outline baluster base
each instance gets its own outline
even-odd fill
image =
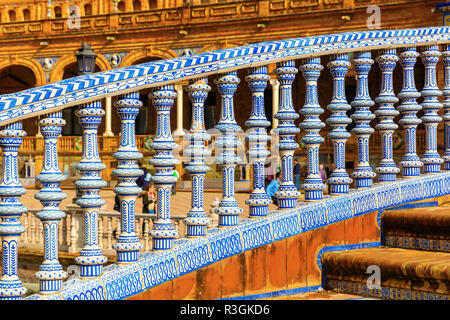
[[[143,244],[139,242],[138,236],[124,237],[120,235],[117,241],[112,247],[116,252],[116,259],[117,263],[125,264],[138,261],[138,255],[139,251],[143,248]]]
[[[326,187],[327,186],[321,182],[323,181],[314,179],[314,180],[310,179],[309,181],[307,177],[304,182],[305,183],[300,186],[304,191],[305,199],[305,201],[315,201],[322,200],[323,198],[323,191]]]
[[[269,212],[268,207],[269,206],[252,206],[250,207],[249,208],[249,217],[251,218],[255,218],[267,216]]]
[[[444,163],[444,170],[450,170],[450,157],[444,157],[445,162]]]
[[[403,179],[404,178],[412,178],[420,176],[420,167],[402,167],[401,171]]]
[[[440,163],[424,163],[424,172],[425,174],[440,173],[440,169],[441,165]]]
[[[297,206],[298,198],[300,195],[296,188],[293,184],[291,185],[285,185],[281,184],[277,191],[275,192],[274,197],[277,198],[278,204],[278,208],[281,209],[289,209],[294,208]]]
[[[170,250],[173,246],[174,242],[174,238],[157,238],[153,237],[152,240],[152,249],[155,251],[159,251]]]
[[[315,201],[322,200],[323,198],[323,190],[305,190],[305,201]]]
[[[95,252],[85,252],[82,250],[79,257],[75,258],[75,262],[80,265],[80,278],[87,279],[99,276],[103,273],[103,264],[107,262],[107,258],[101,255],[101,251]]]
[[[347,184],[330,184],[330,195],[340,195],[345,194],[349,192],[349,185]]]
[[[45,295],[53,294],[58,291],[62,288],[63,279],[67,278],[67,273],[61,269],[62,267],[59,263],[54,265],[42,265],[39,272],[38,271],[35,275],[39,280],[40,294]]]
[[[218,225],[220,227],[226,227],[238,225],[239,221],[239,215],[237,214],[227,214],[217,213],[219,214]]]
[[[9,280],[0,280],[0,300],[21,300],[23,295],[27,292],[27,288],[23,287],[21,281],[17,279],[18,280],[7,281]]]
[[[202,237],[206,236],[207,232],[207,225],[192,225],[192,224],[186,226],[186,237],[191,238],[195,238]]]
[[[199,237],[206,236],[207,232],[207,226],[210,222],[208,218],[207,219],[207,214],[203,211],[195,211],[191,210],[187,215],[188,217],[183,220],[186,226],[186,237],[194,238]]]
[[[379,172],[378,175],[378,182],[391,182],[396,181],[396,173],[383,173]]]

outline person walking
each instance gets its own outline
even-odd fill
[[[294,167],[293,171],[294,177],[294,181],[297,191],[301,190],[300,189],[300,184],[301,168],[300,164],[297,158],[294,158]]]
[[[277,199],[274,195],[276,191],[277,191],[281,184],[280,176],[280,172],[278,171],[276,174],[276,178],[274,179],[267,185],[266,190],[267,195],[271,198],[274,204],[277,205],[278,205],[278,203]]]

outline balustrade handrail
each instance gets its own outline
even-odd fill
[[[265,42],[227,49],[223,49],[194,55],[164,60],[74,77],[39,87],[0,96],[0,125],[5,125],[19,120],[53,112],[72,106],[98,100],[109,95],[120,95],[144,89],[196,78],[218,73],[222,73],[239,69],[264,65],[285,61],[348,52],[367,51],[382,48],[410,47],[424,45],[433,45],[450,42],[450,27],[429,27],[427,28],[396,30],[380,30],[343,33]]]

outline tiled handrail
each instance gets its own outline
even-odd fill
[[[450,172],[447,172],[413,179],[401,179],[396,182],[375,184],[372,188],[361,190],[351,190],[349,194],[336,197],[327,196],[321,202],[307,203],[302,203],[295,209],[284,211],[272,211],[270,215],[257,219],[246,219],[236,226],[229,227],[224,230],[216,228],[210,230],[206,236],[196,240],[176,239],[174,248],[157,254],[152,251],[141,253],[138,262],[126,266],[111,265],[104,267],[104,274],[97,278],[85,281],[75,280],[67,282],[58,293],[47,296],[37,294],[29,296],[25,300],[117,300],[129,297],[160,284],[228,257],[262,245],[268,244],[301,233],[360,215],[369,212],[394,206],[413,201],[445,195],[450,193]]]
[[[118,95],[175,82],[179,80],[186,80],[217,73],[307,57],[327,55],[347,52],[368,51],[380,48],[392,48],[409,46],[432,45],[449,42],[449,27],[431,27],[427,28],[401,30],[349,32],[345,33],[266,42],[228,49],[224,49],[190,56],[154,62],[81,76],[64,80],[36,88],[29,89],[21,92],[0,96],[0,125],[4,125],[18,120],[56,111],[71,106],[98,100],[104,97]]]

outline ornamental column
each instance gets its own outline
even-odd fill
[[[177,95],[176,104],[177,105],[176,112],[176,119],[177,127],[174,133],[175,136],[182,136],[184,135],[183,124],[183,90],[182,85],[175,85],[175,90]]]
[[[264,91],[270,78],[267,74],[267,66],[249,68],[249,73],[246,79],[252,92],[252,109],[250,119],[245,123],[250,129],[247,136],[249,143],[249,149],[248,153],[250,162],[253,167],[253,189],[246,204],[250,206],[249,211],[249,217],[259,217],[268,215],[268,205],[272,203],[267,194],[264,187],[264,167],[265,161],[270,153],[267,149],[267,141],[270,139],[265,128],[269,126],[270,122],[266,118],[264,108]]]
[[[223,151],[217,155],[215,160],[217,164],[221,165],[222,169],[222,199],[215,211],[219,216],[219,226],[230,226],[237,225],[239,221],[239,216],[243,211],[235,199],[235,190],[234,185],[235,169],[240,160],[236,154],[236,148],[241,146],[241,143],[237,140],[236,133],[242,129],[237,125],[234,114],[233,96],[237,89],[237,86],[240,81],[235,71],[222,74],[214,81],[222,97],[221,110],[221,116],[219,122],[215,128],[222,133],[214,143],[217,152]]]
[[[99,101],[95,101],[83,105],[76,113],[83,128],[82,160],[75,166],[80,172],[81,178],[75,184],[83,195],[75,202],[81,207],[84,217],[85,224],[84,231],[84,246],[79,255],[74,261],[80,265],[80,278],[87,279],[99,276],[103,273],[103,264],[107,261],[98,245],[98,219],[100,208],[105,204],[105,200],[101,198],[99,194],[102,187],[106,187],[107,183],[101,179],[101,171],[106,167],[101,161],[98,148],[97,133],[104,112]]]
[[[114,191],[118,196],[120,200],[120,214],[121,232],[116,242],[112,247],[117,251],[117,263],[130,263],[138,260],[138,253],[144,246],[140,243],[135,231],[135,217],[136,199],[142,190],[136,183],[136,179],[144,172],[137,167],[137,161],[144,156],[138,150],[136,145],[135,122],[139,109],[143,104],[139,99],[139,92],[128,93],[116,102],[117,111],[121,120],[121,127],[120,144],[118,150],[112,155],[118,162],[118,167],[111,172],[118,178],[119,182]]]
[[[396,63],[399,59],[396,54],[396,49],[383,49],[381,55],[376,58],[382,73],[381,91],[379,95],[375,100],[380,106],[375,112],[380,121],[376,124],[375,128],[380,131],[382,138],[382,159],[375,170],[378,174],[379,178],[379,182],[387,182],[396,180],[396,174],[400,171],[393,160],[393,133],[399,126],[393,122],[394,117],[400,113],[393,106],[398,100],[393,91],[393,73]]]
[[[190,163],[184,168],[191,176],[192,187],[191,198],[191,210],[188,212],[187,217],[184,221],[187,227],[187,237],[201,237],[206,235],[209,222],[207,215],[204,209],[204,189],[205,175],[211,169],[206,165],[205,160],[211,153],[205,146],[205,141],[209,141],[211,137],[206,132],[204,121],[204,103],[211,88],[207,83],[207,78],[202,78],[191,80],[186,90],[192,103],[192,119],[189,133],[184,135],[184,139],[190,143],[190,146],[185,150],[184,155],[188,157]]]
[[[320,62],[320,57],[315,58],[308,58],[304,60],[306,62],[300,67],[306,82],[306,90],[305,103],[303,107],[299,112],[305,116],[304,121],[300,124],[300,128],[306,131],[306,135],[302,138],[302,142],[306,145],[307,150],[308,168],[307,176],[301,186],[305,191],[305,201],[315,201],[323,199],[323,191],[326,187],[321,178],[319,170],[319,146],[325,140],[319,134],[320,129],[326,125],[318,118],[323,111],[318,102],[317,81],[323,68]]]
[[[416,115],[417,112],[423,108],[415,101],[421,95],[416,89],[414,77],[414,66],[419,55],[414,47],[401,50],[400,56],[400,63],[403,69],[403,86],[402,91],[397,95],[402,99],[402,103],[397,109],[403,113],[402,119],[398,122],[404,127],[406,137],[405,154],[402,160],[399,164],[402,169],[402,176],[405,178],[416,177],[420,175],[420,169],[423,165],[416,153],[416,134],[417,126],[422,122]]]
[[[443,59],[444,65],[444,71],[445,81],[443,93],[444,97],[443,105],[444,109],[444,113],[443,117],[444,121],[444,135],[445,151],[443,159],[444,159],[444,170],[450,170],[450,45],[444,45]]]
[[[174,239],[178,236],[178,232],[175,228],[170,218],[170,213],[171,191],[173,185],[177,180],[173,173],[173,168],[178,162],[171,153],[176,146],[171,134],[170,123],[170,111],[177,96],[172,85],[167,85],[156,88],[149,96],[152,100],[157,113],[156,139],[152,142],[152,146],[155,151],[155,156],[148,162],[155,167],[155,174],[150,178],[155,185],[157,190],[157,198],[156,211],[157,219],[149,235],[152,236],[153,250],[167,250],[173,248]]]
[[[294,120],[300,116],[295,112],[292,99],[292,84],[298,71],[295,67],[295,61],[292,60],[278,63],[274,73],[276,73],[280,84],[280,99],[279,110],[275,116],[279,121],[279,126],[273,131],[279,135],[279,141],[278,146],[281,162],[281,182],[280,186],[274,195],[277,199],[279,209],[287,209],[296,207],[298,198],[300,195],[295,186],[293,180],[293,155],[295,150],[299,146],[294,140],[294,136],[301,130],[294,125]]]
[[[369,160],[369,142],[370,136],[374,131],[370,125],[370,121],[375,118],[375,115],[371,113],[370,108],[375,103],[370,98],[368,86],[368,76],[371,66],[374,62],[371,58],[371,51],[355,53],[355,57],[353,61],[355,68],[357,84],[356,91],[356,96],[351,105],[357,109],[350,117],[355,121],[356,125],[351,131],[356,135],[358,143],[358,163],[354,171],[351,175],[355,180],[355,188],[365,188],[373,186],[373,179],[376,175],[372,170]]]
[[[27,134],[22,129],[22,122],[16,122],[2,127],[0,133],[0,147],[2,150],[2,170],[0,179],[0,235],[2,243],[2,276],[0,279],[0,300],[20,300],[22,295],[26,293],[27,289],[23,287],[21,282],[18,277],[18,244],[21,233],[25,232],[26,228],[20,224],[20,219],[21,215],[29,210],[18,200],[26,191],[20,184],[18,173],[18,151],[22,143],[22,138]]]
[[[105,118],[105,131],[103,135],[104,136],[114,136],[114,135],[111,129],[111,111],[112,113],[111,106],[111,98],[109,95],[107,98],[106,96],[105,113],[106,111]]]
[[[280,82],[276,79],[271,79],[270,82],[272,89],[272,131],[278,127],[278,119],[274,116],[278,113],[279,107],[280,87]]]
[[[332,61],[327,64],[333,77],[333,97],[331,102],[326,108],[332,112],[332,116],[325,121],[334,129],[327,136],[332,140],[334,148],[334,162],[335,168],[327,182],[330,184],[330,195],[336,195],[348,193],[349,189],[349,184],[353,181],[346,172],[345,163],[345,148],[347,139],[352,135],[346,131],[347,125],[353,121],[346,116],[346,111],[350,110],[351,106],[347,102],[345,91],[345,76],[350,65],[347,54],[339,54],[332,57]]]
[[[59,291],[62,287],[62,282],[67,276],[58,260],[58,229],[60,220],[66,216],[65,212],[61,211],[59,207],[61,201],[68,196],[60,190],[60,183],[66,179],[66,176],[61,173],[58,163],[57,143],[58,137],[62,133],[62,128],[66,122],[62,118],[62,112],[59,111],[48,115],[39,122],[44,140],[44,155],[43,167],[40,174],[35,178],[42,183],[42,188],[34,197],[42,202],[43,209],[37,213],[37,217],[40,218],[43,224],[44,236],[44,260],[40,267],[40,271],[35,274],[39,280],[40,288],[40,294],[51,294]]]
[[[440,54],[438,45],[433,45],[431,46],[425,46],[421,54],[421,58],[425,68],[425,80],[424,87],[421,93],[424,99],[422,103],[424,114],[421,119],[425,126],[426,140],[426,151],[421,160],[424,164],[424,173],[439,173],[441,164],[445,161],[441,158],[437,150],[437,128],[439,123],[442,119],[438,114],[439,109],[443,108],[443,104],[439,102],[438,98],[442,93],[437,86],[436,75],[436,64],[438,63]]]

